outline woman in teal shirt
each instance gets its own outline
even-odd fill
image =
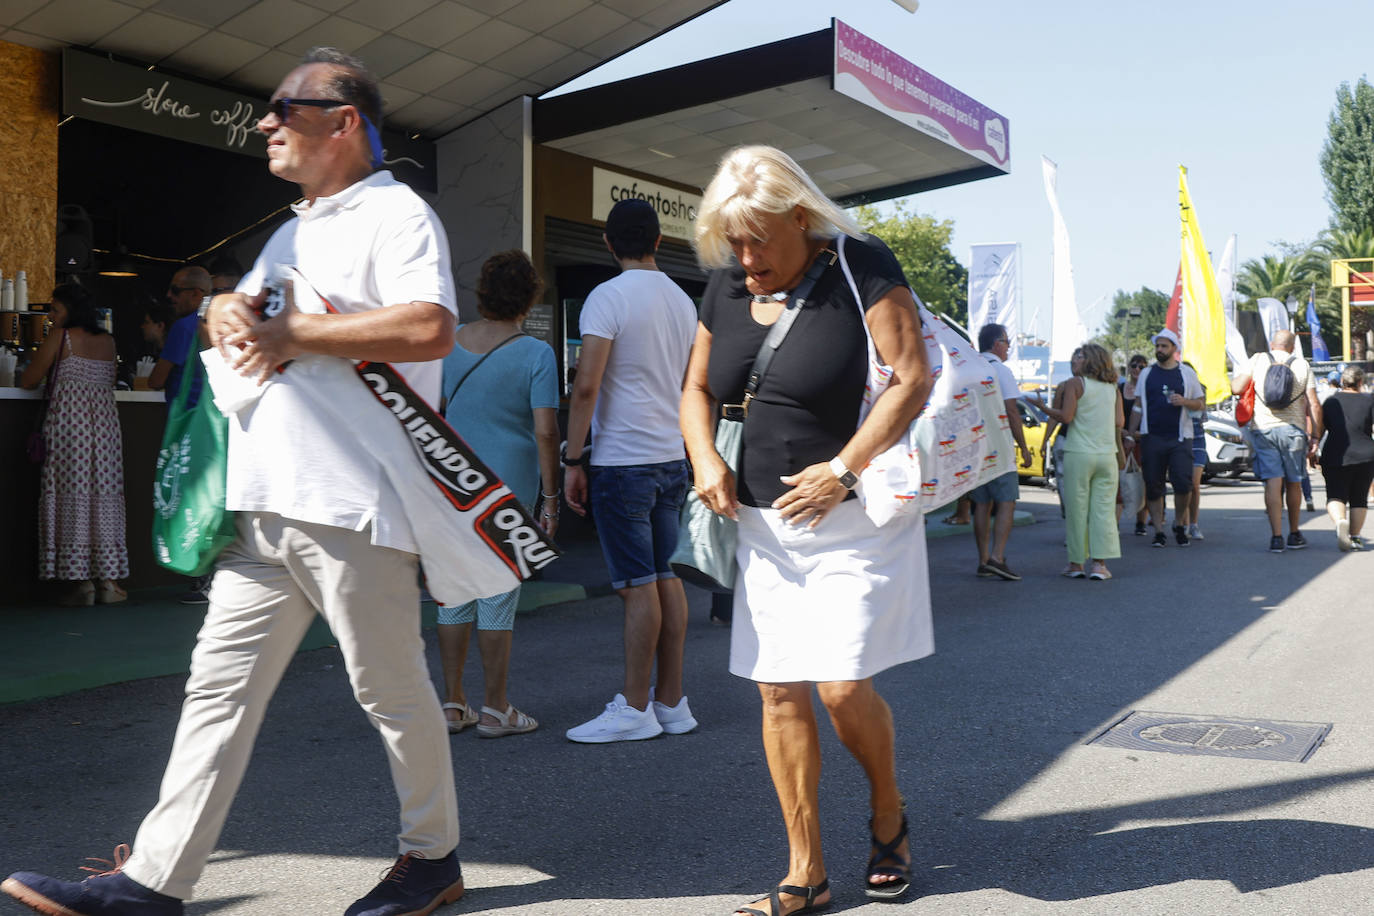
[[[443,363],[444,414],[449,423],[525,505],[532,505],[542,528],[551,536],[556,533],[559,509],[558,416],[559,397],[555,359],[549,344],[522,333],[521,325],[542,289],[542,282],[524,251],[514,250],[494,255],[483,264],[477,291],[480,320],[459,327],[455,346]],[[481,738],[533,732],[538,722],[509,703],[506,691],[519,586],[510,592],[452,608],[440,607],[437,631],[446,689],[444,708],[450,732],[459,732],[473,724]],[[466,701],[462,679],[474,621],[484,674],[485,699],[479,715]]]

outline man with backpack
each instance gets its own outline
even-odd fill
[[[1256,474],[1264,483],[1265,505],[1271,529],[1270,552],[1305,548],[1308,544],[1299,529],[1303,500],[1302,482],[1312,424],[1320,409],[1315,390],[1315,381],[1309,364],[1295,349],[1296,336],[1290,330],[1279,330],[1272,336],[1268,353],[1255,354],[1232,380],[1232,391],[1240,395],[1252,380],[1254,385],[1254,413],[1252,427]],[[1281,533],[1283,505],[1287,503],[1289,532],[1286,543]]]

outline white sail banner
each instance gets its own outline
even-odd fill
[[[1217,285],[1220,291],[1224,315],[1231,325],[1235,324],[1236,299],[1235,282],[1237,267],[1237,235],[1232,233],[1228,239],[1214,270]]]
[[[1256,300],[1263,327],[1266,342],[1271,341],[1275,333],[1280,330],[1291,330],[1289,315],[1284,303],[1276,298],[1267,297]]]
[[[968,329],[975,339],[980,328],[992,323],[1002,324],[1014,335],[1023,329],[1019,326],[1020,296],[1020,243],[997,243],[993,244],[973,244],[970,249],[969,289],[968,298],[969,322]]]
[[[1068,231],[1057,198],[1057,165],[1042,154],[1042,165],[1045,188],[1053,219],[1052,280],[1051,304],[1052,308],[1051,363],[1069,362],[1074,349],[1084,341],[1079,337],[1082,322],[1077,308]]]

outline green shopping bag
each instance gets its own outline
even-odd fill
[[[184,575],[200,576],[209,571],[221,551],[236,537],[233,514],[225,509],[228,438],[228,421],[214,403],[194,336],[186,360],[180,387],[169,413],[157,462],[153,493],[154,511],[152,529],[154,555],[161,566]],[[200,396],[195,406],[187,408],[188,395],[199,380]]]

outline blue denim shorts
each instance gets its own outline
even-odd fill
[[[1256,475],[1262,480],[1281,478],[1291,482],[1301,481],[1304,475],[1304,467],[1307,449],[1307,434],[1293,425],[1285,425],[1271,429],[1254,429],[1251,440],[1255,450],[1254,461]]]
[[[688,466],[685,459],[657,464],[620,466],[590,466],[589,494],[592,511],[613,588],[620,589],[647,584],[677,575],[670,570],[669,561],[677,546],[679,519],[688,481]]]
[[[968,493],[968,497],[972,503],[1003,503],[1016,501],[1019,497],[1019,480],[1017,470],[1012,470],[980,485]]]
[[[1192,451],[1194,468],[1205,468],[1208,462],[1208,457],[1205,438],[1204,436],[1195,436],[1192,443]]]

